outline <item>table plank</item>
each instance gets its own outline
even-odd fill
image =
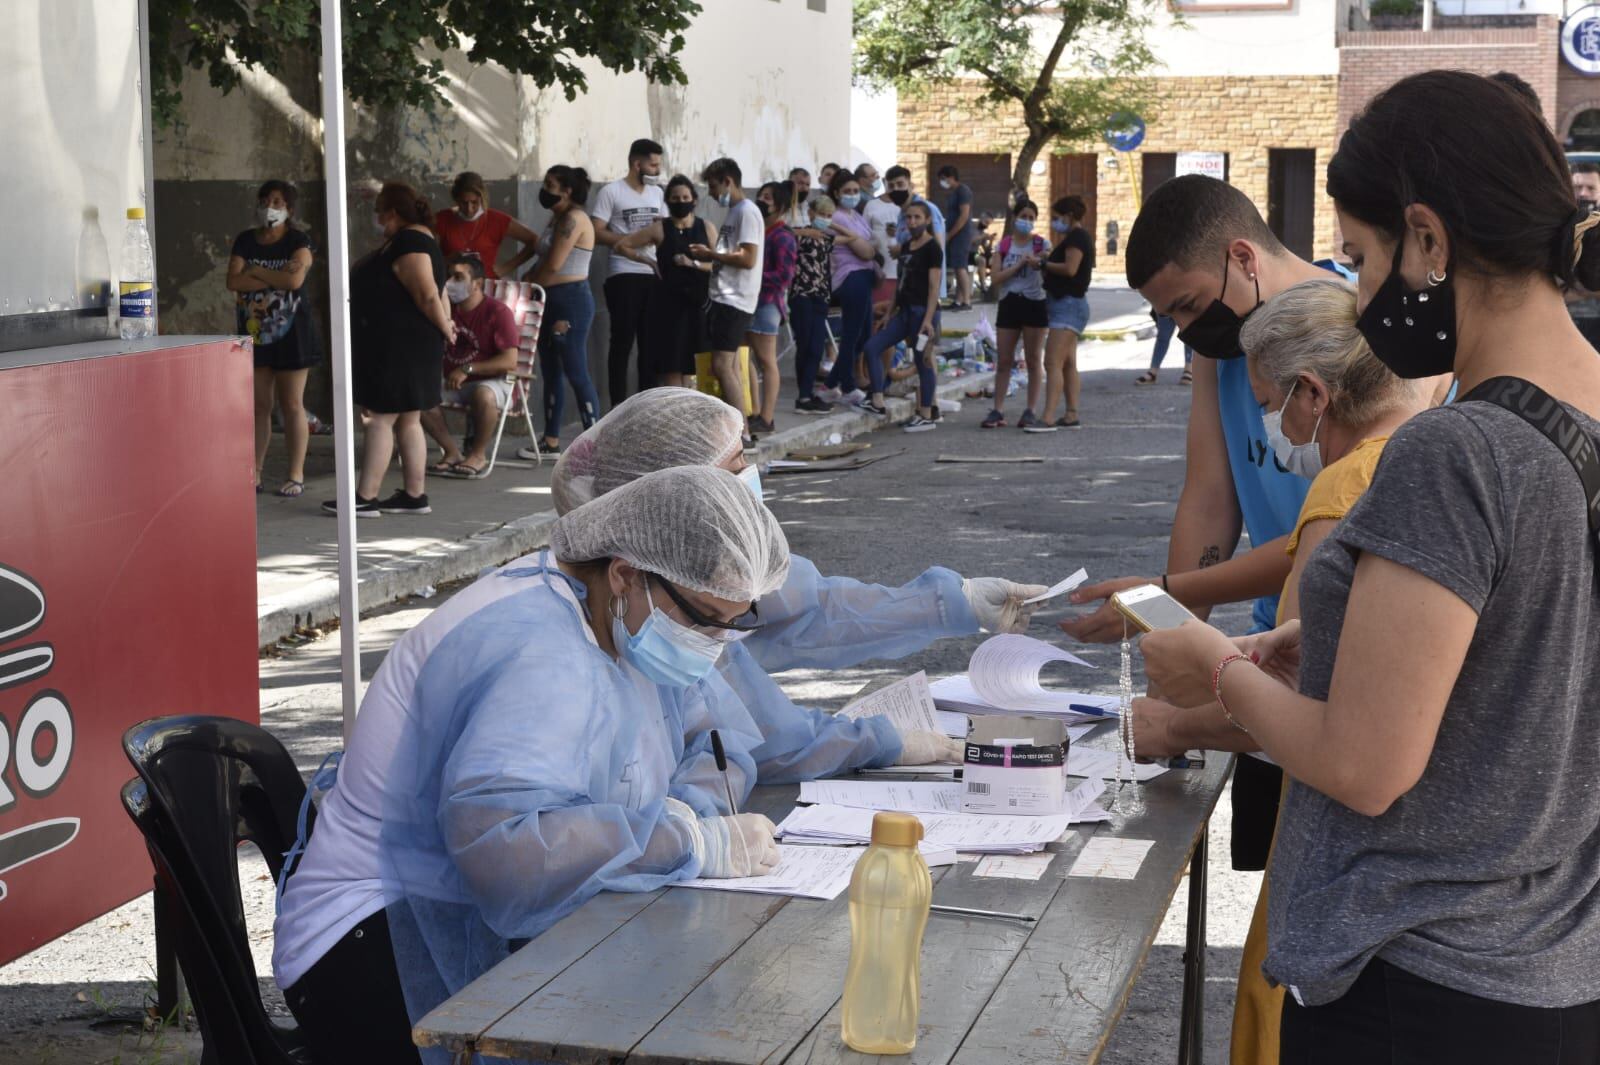
[[[1155,841],[1134,881],[1068,877],[954,1058],[955,1065],[1095,1062],[1101,1054],[1185,871],[1190,854],[1207,823],[1232,764],[1231,757],[1213,754],[1203,769],[1175,771],[1139,787],[1131,809],[1116,811],[1114,821],[1100,830],[1102,834]]]
[[[788,899],[754,894],[682,889],[669,891],[490,1027],[479,1042],[480,1052],[491,1057],[530,1058],[582,1065],[619,1060],[651,1031],[738,947],[783,909]]]
[[[413,1030],[414,1041],[420,1047],[442,1047],[453,1052],[464,1049],[489,1027],[660,897],[661,892],[645,893],[602,893],[522,948],[422,1018]]]

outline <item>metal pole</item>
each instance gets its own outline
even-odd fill
[[[1182,1065],[1201,1065],[1204,1051],[1204,1019],[1207,883],[1209,827],[1209,822],[1202,827],[1194,852],[1191,857],[1185,949],[1183,954],[1184,974],[1181,1008],[1178,1063]]]
[[[1422,0],[1422,22],[1421,27],[1423,32],[1428,32],[1432,30],[1433,16],[1433,0]]]
[[[347,193],[343,123],[342,40],[340,0],[321,0],[322,52],[322,109],[327,211],[334,433],[336,480],[343,735],[348,744],[356,717],[360,671],[358,552],[354,507],[355,485],[354,440],[351,392]]]

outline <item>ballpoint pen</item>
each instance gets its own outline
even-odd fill
[[[1092,716],[1105,717],[1112,717],[1117,716],[1114,712],[1095,705],[1074,703],[1069,705],[1069,709],[1073,712]]]
[[[717,769],[722,773],[731,815],[738,815],[738,808],[727,772],[728,768],[725,751],[718,730],[711,730],[710,735],[712,751]]]
[[[999,920],[1012,920],[1027,923],[1036,923],[1037,917],[1021,914],[933,904],[929,907],[931,911],[945,914]]]

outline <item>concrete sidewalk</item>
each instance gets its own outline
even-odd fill
[[[363,612],[418,594],[545,546],[555,516],[549,487],[554,458],[540,465],[514,458],[528,438],[513,435],[514,423],[509,423],[493,475],[474,481],[429,476],[426,488],[434,513],[418,516],[394,515],[358,520],[360,600]],[[336,523],[319,509],[322,501],[335,497],[331,437],[313,437],[304,495],[290,500],[270,494],[284,476],[281,438],[274,438],[262,481],[270,493],[258,497],[258,641],[265,647],[301,629],[317,626],[338,616]],[[910,399],[890,399],[888,420],[839,405],[829,416],[804,416],[793,413],[795,385],[792,356],[779,362],[784,381],[776,419],[779,431],[758,441],[760,463],[838,438],[846,440],[905,422],[915,409]],[[1091,292],[1096,321],[1126,319],[1138,297],[1125,291]],[[991,375],[942,376],[938,392],[941,402],[955,400],[991,382]],[[993,321],[994,305],[984,303],[971,312],[944,313],[945,334],[965,335],[983,314]],[[386,479],[380,497],[399,486],[397,466]]]

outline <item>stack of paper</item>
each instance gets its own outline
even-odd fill
[[[932,781],[903,781],[834,779],[802,782],[799,802],[880,811],[897,811],[921,814],[960,814],[963,784]],[[1101,821],[1110,816],[1093,803],[1104,790],[1104,782],[1098,776],[1070,793],[1065,814],[1074,823]]]
[[[779,844],[780,864],[772,872],[761,876],[723,879],[694,879],[677,883],[677,887],[734,891],[826,900],[832,900],[847,889],[856,863],[865,851],[865,847],[812,846]],[[954,864],[958,857],[953,849],[933,847],[924,842],[918,848],[929,867]]]
[[[1075,819],[1073,814],[1037,816],[979,815],[910,811],[923,823],[926,842],[935,846],[973,853],[1032,853],[1057,840],[1066,832]],[[874,810],[828,804],[798,807],[778,827],[779,835],[788,842],[805,842],[823,844],[855,844],[869,841]],[[1103,790],[1103,782],[1093,780],[1084,786],[1097,785]]]
[[[912,731],[941,731],[926,672],[919,672],[871,693],[852,703],[839,712],[841,716],[852,719],[879,715],[887,717],[901,733]]]
[[[1117,718],[1117,697],[1077,692],[1040,691],[1047,699],[1035,701],[1035,705],[997,704],[980,697],[968,673],[935,680],[929,687],[938,710],[971,715],[1018,714],[1061,717],[1073,722],[1095,722]]]

